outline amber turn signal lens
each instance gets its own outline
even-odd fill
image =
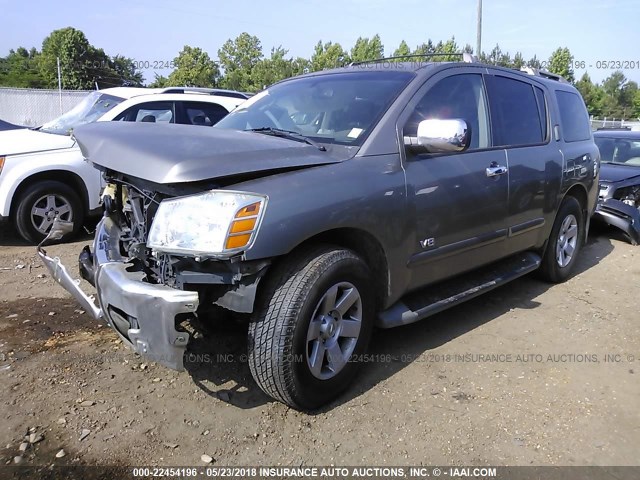
[[[250,232],[254,229],[256,222],[256,218],[249,218],[251,219],[239,220],[234,221],[229,232],[232,233]]]
[[[260,208],[260,202],[256,202],[240,209],[236,215],[235,216],[236,218],[240,218],[245,217],[254,216],[258,215]]]
[[[251,233],[233,236],[228,237],[226,243],[226,249],[232,249],[242,247],[248,244],[251,237]]]

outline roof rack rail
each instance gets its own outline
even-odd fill
[[[387,61],[403,59],[420,58],[427,58],[444,56],[455,57],[461,57],[462,61],[466,63],[476,63],[477,61],[476,57],[471,54],[466,52],[460,53],[452,53],[444,52],[442,53],[412,54],[388,57],[381,58],[363,61],[353,62],[350,63],[349,66],[354,66],[372,63],[378,63]]]
[[[542,69],[533,68],[533,67],[524,66],[520,68],[520,71],[524,72],[530,75],[537,76],[553,80],[558,81],[562,83],[569,83],[565,78],[557,74],[552,73],[546,70]]]
[[[244,93],[231,90],[219,89],[214,88],[194,87],[167,87],[163,89],[163,93],[172,94],[197,93],[222,96],[233,98],[246,99],[250,96]]]

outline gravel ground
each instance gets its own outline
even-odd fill
[[[92,320],[47,274],[32,248],[21,243],[5,224],[0,232],[0,462],[30,465],[75,464],[203,465],[203,458],[219,465],[639,465],[640,334],[637,291],[640,280],[640,252],[610,231],[593,233],[580,258],[577,275],[563,285],[547,285],[529,276],[421,323],[374,334],[371,350],[373,362],[367,363],[349,392],[322,410],[307,415],[270,400],[254,384],[245,361],[245,332],[238,327],[210,329],[191,349],[209,362],[192,362],[182,374],[145,361],[126,348],[113,332]],[[74,270],[80,247],[89,242],[89,237],[48,249]]]

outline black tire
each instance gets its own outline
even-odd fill
[[[331,246],[320,246],[294,253],[276,266],[267,279],[257,304],[255,319],[249,324],[248,347],[248,359],[251,372],[256,382],[266,394],[294,408],[302,410],[313,410],[331,401],[350,385],[359,368],[357,357],[365,353],[371,336],[374,311],[374,300],[370,286],[371,274],[366,264],[352,251]],[[354,296],[359,294],[359,300],[330,329],[318,335],[328,334],[329,330],[336,332],[332,338],[315,341],[322,344],[322,351],[325,352],[325,342],[335,344],[343,327],[341,322],[350,323],[355,316],[360,316],[359,333],[355,338],[347,338],[343,352],[348,360],[335,370],[334,376],[324,379],[318,378],[316,374],[333,375],[329,368],[330,354],[316,365],[324,365],[325,371],[313,373],[310,366],[309,349],[313,341],[308,340],[312,317],[324,307],[319,302],[335,289],[337,302],[333,312],[337,312],[339,300],[345,299],[354,292],[349,286],[356,288]],[[316,326],[318,318],[326,316],[316,315]]]
[[[19,235],[29,243],[38,244],[46,237],[46,233],[44,233],[37,228],[36,224],[43,225],[42,222],[37,222],[38,217],[32,218],[32,209],[37,206],[50,210],[47,206],[47,197],[51,196],[55,198],[56,206],[68,205],[69,211],[59,215],[62,220],[72,221],[74,225],[72,233],[65,237],[66,239],[78,234],[84,222],[84,211],[83,204],[78,195],[67,185],[58,181],[45,180],[47,181],[38,181],[28,186],[17,199],[14,216],[14,221]],[[51,213],[55,216],[55,210]],[[50,224],[46,230],[50,230]]]
[[[554,283],[559,283],[568,279],[572,272],[585,239],[585,222],[582,208],[576,198],[569,196],[563,200],[558,211],[546,248],[538,274],[540,278],[546,281]],[[572,216],[575,220],[577,230],[575,246],[571,257],[566,264],[560,259],[559,250],[565,250],[558,244],[562,242],[562,235],[563,225],[571,220]]]

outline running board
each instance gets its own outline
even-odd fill
[[[416,322],[471,299],[529,273],[535,270],[540,266],[541,258],[538,254],[531,252],[524,252],[473,271],[411,293],[388,309],[379,314],[377,325],[382,328],[391,328]]]

